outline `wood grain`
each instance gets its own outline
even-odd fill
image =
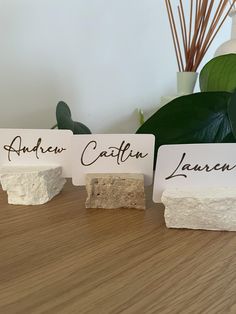
[[[236,233],[183,230],[169,230],[165,227],[163,217],[163,206],[150,202],[151,190],[148,190],[148,208],[145,212],[136,210],[85,210],[84,205],[86,195],[84,188],[73,187],[69,182],[62,193],[46,205],[38,206],[16,206],[8,205],[5,193],[0,192],[0,314],[20,313],[24,314],[49,313],[63,314],[78,313],[182,313],[236,313]]]

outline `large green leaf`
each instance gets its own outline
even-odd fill
[[[234,92],[230,98],[228,102],[228,114],[230,122],[232,133],[233,137],[236,138],[236,92]]]
[[[213,91],[226,91],[231,92],[236,89],[236,54],[228,54],[226,55],[218,56],[209,61],[203,68],[200,74],[199,79],[200,88],[202,92]]]
[[[156,137],[156,151],[160,145],[167,144],[207,143],[231,142],[236,140],[232,137],[231,126],[228,115],[228,103],[231,98],[232,93],[222,92],[207,92],[205,93],[198,93],[180,97],[175,99],[161,108],[153,115],[138,129],[137,133],[154,134]],[[236,107],[236,99],[232,99],[235,104]]]
[[[71,116],[71,112],[70,109],[66,103],[62,101],[61,101],[57,104],[56,113],[57,123],[58,129],[68,129],[72,131],[74,135],[75,134],[91,134],[91,132],[89,128],[87,126],[80,122],[73,121]]]

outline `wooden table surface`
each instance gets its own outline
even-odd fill
[[[0,314],[20,313],[24,314],[45,313],[54,313],[59,314],[82,313],[189,313],[236,313],[236,233],[183,230],[168,230],[165,226],[163,218],[163,206],[151,203],[151,190],[147,191],[147,211],[125,209],[119,210],[85,210],[84,205],[86,194],[84,188],[73,187],[69,182],[62,193],[46,205],[36,206],[18,206],[8,205],[6,194],[0,191]]]

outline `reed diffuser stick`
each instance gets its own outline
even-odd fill
[[[188,20],[186,17],[186,9],[184,8],[183,1],[179,0],[177,7],[178,18],[176,19],[174,15],[174,11],[172,7],[171,0],[165,0],[166,7],[175,51],[175,53],[179,71],[187,71],[196,72],[209,47],[221,28],[231,10],[236,8],[236,0],[190,0],[190,7]]]

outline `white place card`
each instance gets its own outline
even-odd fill
[[[165,145],[160,147],[158,151],[157,161],[155,174],[153,194],[153,202],[161,202],[161,197],[164,190],[168,188],[182,188],[186,189],[197,188],[228,187],[236,187],[236,144],[221,143],[223,144],[196,144],[174,145]]]
[[[0,166],[31,166],[44,165],[61,166],[63,171],[62,175],[65,177],[72,177],[71,160],[72,140],[73,133],[69,130],[25,129],[0,129]]]
[[[154,144],[155,136],[148,134],[97,134],[93,135],[73,135],[73,149],[72,158],[73,170],[72,179],[74,185],[85,185],[85,175],[88,173],[142,173],[145,177],[145,184],[148,185],[152,184],[153,172]]]

